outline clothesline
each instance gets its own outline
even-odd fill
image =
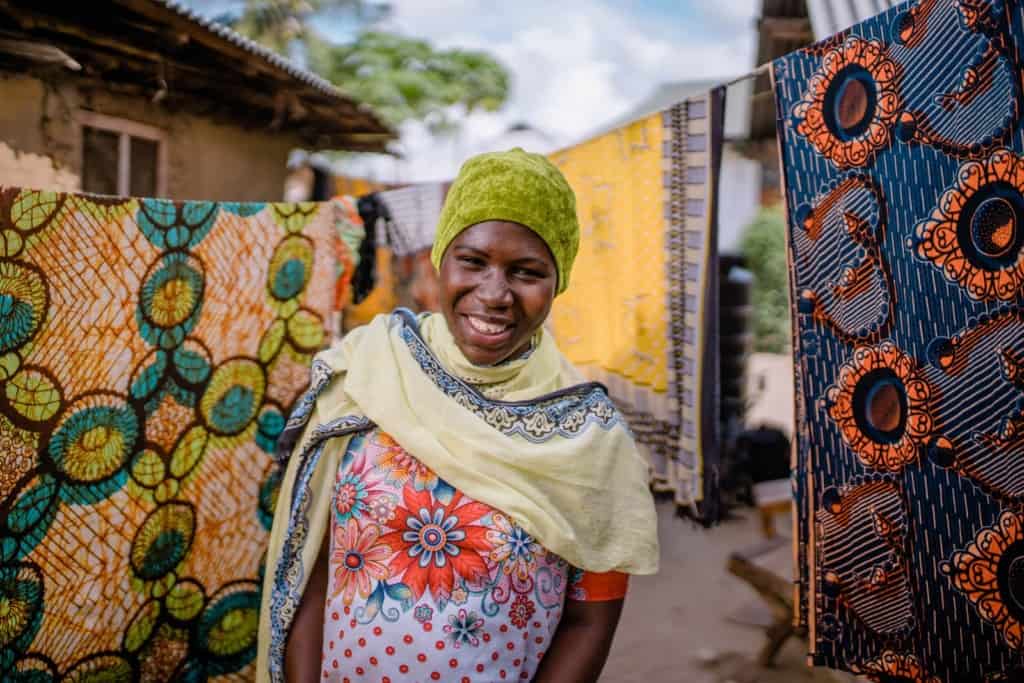
[[[743,75],[737,77],[727,82],[715,87],[727,88],[738,83],[751,79],[756,78],[764,74],[768,73],[771,67],[772,62],[767,62],[760,65],[751,71]]]

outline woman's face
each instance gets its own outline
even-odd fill
[[[459,348],[469,361],[477,365],[493,365],[525,352],[532,337],[547,318],[557,287],[557,270],[552,254],[544,241],[530,229],[517,223],[502,221],[488,221],[473,226],[460,233],[445,252],[440,269],[440,291],[442,312]]]

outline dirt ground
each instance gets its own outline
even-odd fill
[[[791,638],[777,659],[775,667],[766,670],[753,663],[765,637],[762,630],[730,619],[759,612],[762,601],[751,588],[725,570],[729,553],[761,541],[760,525],[752,509],[739,510],[739,517],[710,530],[699,529],[693,522],[676,517],[671,502],[658,502],[661,547],[661,570],[658,575],[631,579],[630,594],[601,683],[657,683],[668,682],[719,683],[853,683],[855,677],[825,670],[812,670],[806,666],[806,642]],[[788,576],[792,566],[791,548],[788,544],[765,558],[764,564]],[[787,519],[777,519],[779,531],[789,536]]]

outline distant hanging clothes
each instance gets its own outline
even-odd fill
[[[808,626],[813,663],[881,679],[932,683],[1024,680],[1024,252],[1024,133],[1020,76],[1024,51],[1024,4],[1000,1],[922,0],[903,4],[830,39],[777,60],[773,66],[789,223],[797,407],[795,465],[800,620]]]
[[[381,192],[377,195],[387,207],[392,219],[391,230],[389,236],[391,249],[395,255],[400,257],[426,249],[432,246],[436,232],[437,223],[444,202],[446,187],[444,183],[437,182],[411,185],[406,187]]]
[[[387,208],[375,193],[359,198],[357,204],[358,210],[365,227],[365,237],[359,248],[360,261],[352,282],[353,291],[352,304],[360,304],[374,288],[377,279],[376,272],[376,253],[377,245],[383,242],[377,238],[383,224],[385,225],[391,220]]]
[[[363,227],[345,219],[345,208],[335,203],[287,204],[192,202],[76,195],[0,186],[0,572],[2,675],[3,680],[204,680],[217,677],[254,678],[261,567],[281,475],[270,456],[292,405],[308,384],[311,356],[329,341],[326,327],[335,293],[336,246],[360,240]]]
[[[337,206],[335,225],[335,294],[333,309],[337,313],[343,309],[350,296],[354,296],[352,289],[353,281],[364,264],[363,260],[365,253],[363,245],[372,237],[373,230],[366,229],[358,209],[356,199],[349,196],[338,196],[331,201]],[[332,319],[331,326],[332,334],[340,334],[340,327]],[[367,267],[372,271],[373,263],[372,256]]]
[[[631,427],[650,457],[655,488],[673,493],[679,506],[700,506],[699,515],[709,522],[717,517],[718,443],[717,280],[716,191],[722,139],[723,91],[717,90],[550,156],[574,187],[581,224],[581,246],[568,291],[556,299],[550,323],[564,352],[586,375],[607,385],[613,398],[630,420]]]

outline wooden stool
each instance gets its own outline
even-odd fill
[[[793,582],[757,564],[756,559],[788,544],[790,540],[783,537],[775,537],[730,555],[727,567],[728,571],[749,584],[767,603],[773,615],[773,622],[765,630],[767,641],[758,655],[757,661],[760,666],[771,666],[776,656],[788,638],[794,635],[803,635],[802,629],[794,627]]]

